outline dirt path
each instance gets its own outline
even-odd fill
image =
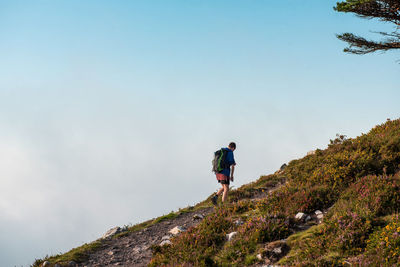
[[[140,231],[129,233],[119,238],[113,238],[107,239],[102,242],[102,247],[90,255],[87,261],[78,265],[81,267],[85,266],[89,267],[102,266],[136,266],[147,266],[152,257],[151,246],[162,242],[162,237],[169,235],[169,231],[176,226],[180,226],[186,229],[196,225],[201,222],[201,219],[194,219],[194,214],[200,214],[205,217],[215,209],[212,206],[198,211],[184,213],[172,219],[165,220],[159,223],[150,226]],[[274,187],[266,188],[256,193],[251,199],[259,199],[264,197],[281,186],[283,186],[279,184]]]

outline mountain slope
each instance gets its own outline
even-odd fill
[[[255,266],[274,263],[285,265],[350,265],[354,264],[395,265],[400,263],[400,222],[397,212],[400,206],[400,120],[389,121],[374,128],[367,134],[351,139],[340,136],[331,142],[326,150],[317,150],[304,158],[291,161],[285,169],[272,175],[261,177],[256,181],[231,192],[230,204],[211,210],[210,198],[197,205],[133,227],[126,232],[111,238],[117,240],[159,224],[170,222],[185,214],[191,219],[194,212],[201,212],[208,207],[208,216],[189,225],[187,230],[171,238],[169,244],[159,246],[162,236],[150,246],[152,258],[150,266],[176,265],[187,266]],[[92,263],[87,260],[101,250],[106,241],[100,240],[81,249],[80,254],[74,258],[65,254],[45,259],[51,264],[66,263],[72,259],[80,265]],[[134,263],[120,262],[127,266],[144,266],[147,262]],[[230,241],[226,241],[226,234],[236,232],[236,234]],[[314,213],[319,210],[325,214],[323,220]],[[308,214],[300,218],[294,218],[299,211]],[[37,260],[33,266],[40,266],[45,260]]]

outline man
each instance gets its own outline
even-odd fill
[[[222,192],[222,201],[223,203],[227,199],[229,188],[230,181],[234,182],[234,176],[233,176],[236,163],[235,162],[233,152],[236,148],[236,144],[232,141],[227,148],[221,148],[227,152],[226,159],[226,165],[224,169],[216,174],[216,177],[218,181],[222,186],[216,194],[212,197],[212,201],[215,206],[217,203],[218,197]]]

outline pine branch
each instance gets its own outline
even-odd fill
[[[354,13],[358,16],[364,18],[370,19],[375,18],[379,19],[383,21],[395,23],[396,25],[400,25],[400,0],[348,0],[344,2],[339,2],[334,9],[339,12],[349,12]]]
[[[398,38],[390,38],[380,42],[371,41],[361,37],[355,35],[350,33],[345,33],[337,36],[337,38],[348,43],[350,47],[344,48],[344,52],[355,54],[365,54],[378,51],[386,51],[390,49],[400,49],[400,39],[398,34],[390,35]],[[389,35],[391,34],[384,33],[384,35]]]

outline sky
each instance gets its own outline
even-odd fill
[[[282,164],[304,156],[308,151],[325,147],[337,133],[355,137],[367,132],[374,126],[399,117],[400,107],[397,102],[400,97],[398,51],[360,56],[342,53],[346,44],[336,38],[335,33],[352,32],[369,37],[377,37],[371,31],[393,30],[392,25],[334,12],[335,1],[307,0],[233,0],[229,1],[191,0],[102,1],[98,0],[38,1],[0,0],[0,230],[0,266],[27,266],[38,258],[65,252],[72,248],[97,239],[110,228],[138,223],[200,202],[219,188],[211,171],[213,152],[234,140],[237,144],[234,188],[276,171]]]

